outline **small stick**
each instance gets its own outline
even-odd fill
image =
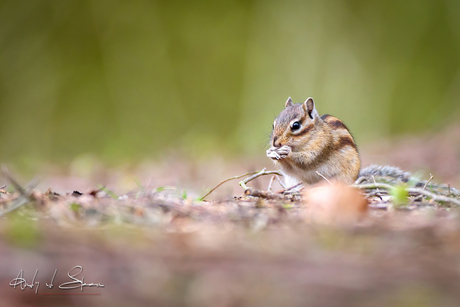
[[[284,193],[289,191],[303,184],[302,182],[296,184],[295,185],[283,190],[277,193]]]
[[[2,189],[6,188],[6,185],[4,185],[0,187],[0,189]]]
[[[283,189],[286,189],[286,187],[280,178],[276,175],[276,178]]]
[[[368,198],[374,196],[378,197],[382,202],[383,200],[383,199],[381,195],[381,192],[379,191],[376,191],[372,192],[363,194]]]
[[[423,190],[425,190],[427,186],[431,181],[434,177],[433,176],[430,172],[430,177],[428,181],[426,183],[423,188]]]
[[[372,175],[372,178],[375,185],[376,181],[374,175]],[[377,187],[377,192],[379,192],[379,190]]]
[[[323,175],[317,171],[316,170],[316,174],[323,178],[325,180],[331,185],[333,184]]]
[[[437,201],[450,202],[460,206],[460,200],[451,197],[447,197],[442,195],[437,195],[435,194],[419,188],[409,188],[405,190],[409,193],[418,194],[424,195],[430,197],[433,201]],[[381,188],[385,189],[390,190],[394,189],[394,187],[388,184],[381,183],[378,183],[374,184],[367,184],[353,185],[351,186],[356,187],[362,189],[372,189]]]
[[[201,200],[203,200],[208,196],[216,189],[223,184],[231,180],[239,179],[243,177],[251,175],[256,174],[259,172],[257,171],[253,172],[251,172],[241,175],[232,177],[225,180],[221,182],[202,197],[201,196]]]
[[[245,190],[243,194],[249,196],[263,198],[270,200],[275,200],[294,201],[300,201],[302,197],[301,193],[296,193],[282,194],[266,191],[258,190],[250,187],[246,190]]]
[[[294,196],[290,195],[285,195],[271,192],[267,191],[263,191],[251,188],[249,188],[244,191],[244,194],[250,196],[257,197],[274,200],[292,200]]]
[[[274,180],[276,176],[277,175],[273,175],[270,180],[269,185],[267,190],[270,192],[271,191],[271,187]]]
[[[249,188],[245,185],[249,182],[261,176],[274,174],[282,176],[281,172],[277,171],[266,171],[266,169],[265,167],[262,171],[258,172],[250,177],[245,179],[245,180],[239,182],[239,185],[245,190],[246,190]]]
[[[381,192],[377,187],[376,192],[376,194],[374,195],[376,195],[381,199],[383,198],[379,195]],[[373,174],[372,177],[374,184],[376,183],[375,177]]]
[[[434,178],[432,174],[430,172],[430,177],[429,179],[425,184],[423,188],[423,190],[425,190],[430,181]],[[413,199],[413,201],[417,201],[422,200],[424,196],[423,195],[419,195]]]
[[[16,209],[29,202],[29,199],[24,197],[21,195],[15,199],[9,203],[9,204],[8,208],[0,210],[0,217]]]
[[[29,196],[26,190],[14,180],[9,172],[9,171],[5,164],[3,164],[2,167],[2,172],[3,174],[6,178],[14,187],[22,196],[27,197]]]
[[[5,209],[0,211],[0,216],[3,216],[8,213],[22,206],[23,205],[28,203],[31,199],[31,197],[27,191],[13,179],[8,169],[5,164],[3,164],[1,169],[3,174],[6,178],[13,186],[19,193],[20,195],[9,204],[9,207]]]
[[[355,184],[360,184],[368,179],[364,176],[362,176],[358,178],[355,182]]]
[[[352,187],[355,187],[361,189],[372,189],[383,188],[387,190],[390,190],[394,188],[394,187],[388,184],[382,183],[369,183],[367,184],[353,184]]]

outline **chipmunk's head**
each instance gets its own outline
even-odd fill
[[[289,146],[294,150],[305,142],[301,141],[310,138],[316,125],[320,120],[319,114],[316,110],[313,98],[309,97],[304,103],[294,104],[291,98],[289,97],[285,104],[285,108],[274,121],[271,139],[271,146],[279,148],[285,145]]]

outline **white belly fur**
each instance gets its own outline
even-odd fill
[[[287,187],[293,186],[301,181],[307,184],[315,184],[324,179],[315,172],[318,172],[326,178],[330,179],[337,175],[335,170],[326,164],[322,164],[316,169],[307,171],[296,168],[294,169],[288,169],[282,168],[282,171],[285,176],[285,183]]]

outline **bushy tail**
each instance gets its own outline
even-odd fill
[[[411,173],[403,171],[400,168],[387,165],[381,166],[383,165],[375,165],[375,164],[360,170],[359,177],[370,177],[374,176],[387,177],[393,178],[395,180],[404,182],[408,182],[411,176]]]
[[[419,178],[413,177],[410,172],[406,172],[397,167],[385,165],[384,166],[378,165],[372,165],[360,170],[359,177],[355,183],[359,184],[360,183],[367,182],[371,183],[375,181],[378,182],[383,182],[395,185],[409,182],[411,179],[411,185],[417,187],[424,187],[428,189],[443,195],[459,197],[460,195],[460,191],[456,189],[445,184],[439,184],[425,180],[420,180]]]

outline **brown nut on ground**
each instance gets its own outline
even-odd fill
[[[361,219],[367,214],[368,206],[368,200],[360,193],[358,189],[350,187],[341,183],[335,183],[332,185],[324,185],[313,188],[304,192],[303,196],[304,202],[307,206],[305,213],[305,218],[307,222],[313,223],[324,224],[334,226],[343,226],[355,223]]]

